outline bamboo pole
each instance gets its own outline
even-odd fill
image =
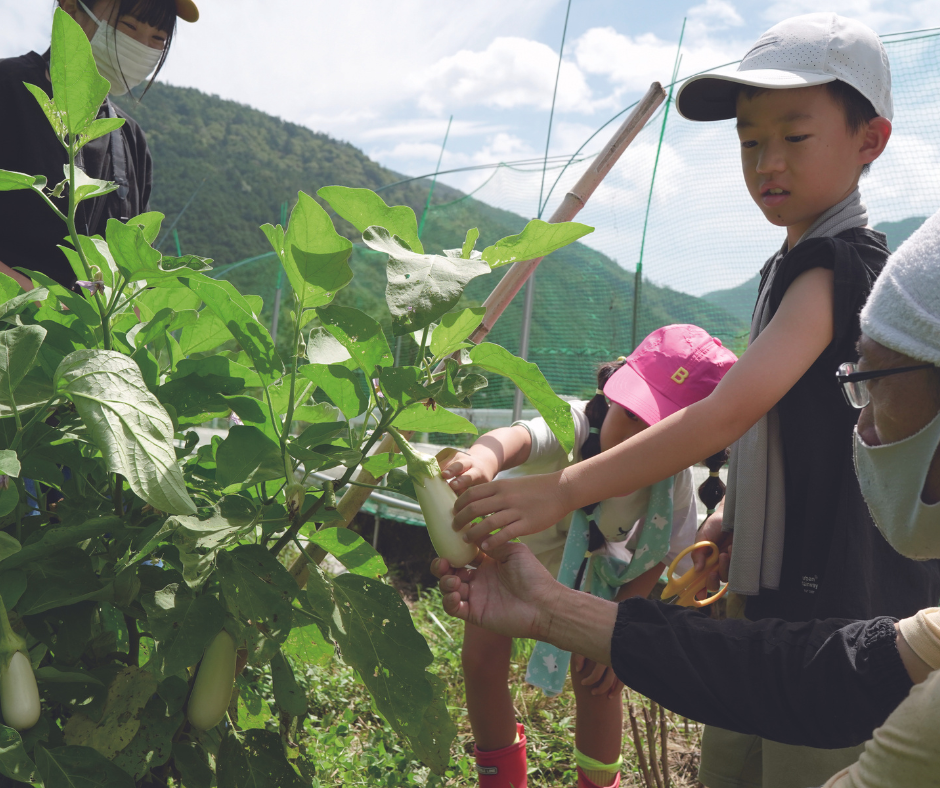
[[[573,220],[585,205],[590,197],[665,99],[666,94],[660,83],[654,82],[598,156],[593,164],[567,193],[559,206],[549,219],[549,224]],[[537,258],[532,260],[515,262],[503,277],[483,304],[486,310],[482,322],[468,340],[477,345],[487,336],[501,315],[543,258]],[[331,522],[327,527],[347,527],[370,494],[369,488],[349,486],[337,504],[337,510],[343,518],[343,522]],[[308,575],[307,558],[301,553],[288,568],[301,587],[305,586]],[[360,467],[353,481],[374,486],[379,480]],[[387,433],[376,448],[375,453],[385,453],[395,450],[394,440]],[[308,552],[313,560],[319,564],[327,552],[317,546]]]

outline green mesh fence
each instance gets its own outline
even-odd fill
[[[699,324],[738,352],[744,350],[761,265],[782,244],[785,232],[768,224],[746,192],[740,170],[739,149],[733,121],[695,124],[671,110],[664,124],[665,104],[632,144],[577,219],[597,229],[581,243],[552,254],[537,268],[529,353],[558,393],[573,397],[589,396],[594,390],[596,365],[630,352],[635,343],[659,326],[680,322]],[[940,206],[940,91],[940,29],[884,37],[892,68],[895,114],[893,135],[886,151],[860,185],[872,225],[886,232],[893,249]],[[471,195],[433,204],[425,219],[422,240],[430,251],[461,246],[464,230],[477,225],[482,233],[477,248],[520,230],[536,213],[543,167],[500,165]],[[552,211],[621,121],[620,117],[601,129],[567,167],[552,163],[546,174],[546,192],[552,183],[543,218]],[[357,249],[352,260],[358,280],[344,293],[345,302],[378,315],[375,299],[384,291],[384,272],[366,249]],[[522,292],[501,317],[490,338],[518,353],[523,305]],[[489,387],[474,396],[474,408],[512,408],[513,385],[494,376]],[[473,280],[464,297],[468,305],[483,303],[502,271]],[[269,292],[262,293],[269,321],[278,267],[272,255],[247,264],[271,267]],[[416,350],[410,338],[403,339],[399,349],[406,361]],[[383,189],[382,197],[392,205],[400,186]],[[238,282],[237,264],[219,272]],[[658,147],[660,151],[655,181],[652,174]]]

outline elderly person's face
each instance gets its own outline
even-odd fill
[[[909,437],[922,429],[935,418],[940,410],[940,368],[934,367],[874,379],[867,381],[871,402],[861,411],[858,423],[858,432],[863,441],[870,446],[892,443]],[[893,351],[863,334],[858,344],[860,356],[858,364],[859,371],[876,370],[918,365],[924,362]],[[922,494],[922,500],[928,504],[940,503],[940,447],[933,459]]]

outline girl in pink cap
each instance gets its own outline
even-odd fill
[[[709,395],[737,358],[701,328],[692,325],[671,325],[651,333],[629,357],[601,366],[594,398],[570,403],[576,431],[576,447],[570,460],[541,417],[487,433],[442,471],[457,493],[493,479],[552,472],[615,446],[660,420]],[[562,583],[609,599],[648,595],[668,564],[694,541],[697,523],[691,468],[629,495],[584,507],[546,530],[522,538],[541,561]],[[525,788],[527,775],[526,740],[522,725],[516,723],[508,682],[512,640],[467,623],[462,654],[469,718],[476,742],[475,751],[480,782],[484,788]],[[580,788],[619,785],[622,739],[622,687],[611,670],[576,655],[571,671],[577,704],[575,753]],[[525,678],[552,696],[561,692],[571,655],[540,643],[534,649]],[[725,461],[725,451],[709,459],[710,478],[698,490],[709,512],[716,506],[725,492],[716,472]]]

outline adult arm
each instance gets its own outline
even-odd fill
[[[708,397],[672,415],[612,449],[553,474],[495,481],[470,488],[459,497],[455,509],[454,528],[459,530],[478,517],[487,518],[469,529],[469,537],[489,549],[503,544],[513,538],[543,530],[573,510],[598,500],[630,493],[675,474],[736,441],[794,385],[831,342],[833,334],[833,271],[816,267],[799,275],[792,283],[770,323]],[[499,533],[486,536],[499,528]]]
[[[898,651],[894,620],[884,617],[867,621],[829,620],[793,623],[770,619],[753,622],[735,619],[713,620],[696,611],[641,599],[631,599],[620,603],[611,643],[612,666],[622,682],[676,712],[705,723],[790,744],[827,748],[850,747],[864,742],[908,694],[912,684]]]
[[[22,274],[10,268],[0,261],[0,272],[13,279],[26,291],[32,290],[34,286],[31,280]]]

